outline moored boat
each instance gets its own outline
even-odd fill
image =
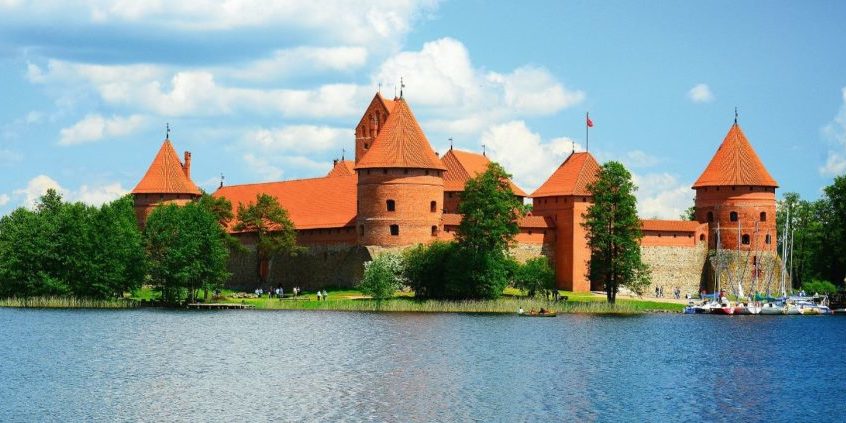
[[[734,314],[741,315],[754,315],[759,314],[761,310],[760,306],[754,304],[744,303],[737,303],[734,309]]]
[[[785,314],[785,307],[783,303],[777,302],[767,302],[762,305],[759,314],[764,315],[781,315]]]

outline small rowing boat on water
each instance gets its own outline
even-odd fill
[[[519,316],[528,317],[553,317],[557,316],[557,312],[548,311],[542,313],[536,312],[532,312],[518,313]]]

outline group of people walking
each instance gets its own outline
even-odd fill
[[[657,298],[661,298],[665,297],[664,291],[664,287],[662,286],[656,286],[655,289],[655,297]],[[674,299],[680,299],[681,295],[681,289],[678,287],[674,287],[672,293]]]

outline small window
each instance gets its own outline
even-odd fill
[[[406,168],[405,170],[404,168],[404,174],[408,174],[409,172],[410,171]]]
[[[395,201],[391,199],[390,199],[386,201],[386,205],[387,211],[391,212],[395,211]]]
[[[753,191],[753,187],[751,185],[749,188],[749,191]]]
[[[386,168],[384,169],[383,170],[383,174],[388,174],[388,169]]]
[[[369,144],[365,143],[364,145],[364,149],[367,150],[369,148]]]
[[[448,194],[447,192],[448,198],[452,198],[453,197],[453,193],[452,192],[448,192]]]
[[[431,201],[430,204],[430,212],[436,212],[437,208],[437,204],[436,201]]]
[[[431,225],[431,236],[433,236],[433,237],[437,236],[438,229],[437,226],[433,225],[432,227]]]
[[[769,234],[768,233],[765,237],[765,243],[767,244],[771,244],[771,235]]]
[[[744,234],[742,237],[742,244],[745,245],[749,245],[750,243],[750,237],[748,234]]]
[[[390,234],[393,236],[398,236],[399,234],[399,226],[395,224],[394,225],[390,225]]]
[[[528,235],[532,235],[533,234],[532,230],[528,230]]]
[[[426,169],[425,174],[426,175],[428,176],[430,174],[428,169],[427,171]]]
[[[732,186],[732,191],[735,191],[736,189],[736,187],[734,186]]]
[[[761,212],[760,215],[760,221],[762,222],[766,222],[767,220],[767,216],[766,212]]]
[[[699,239],[700,241],[704,241],[705,240],[705,236],[704,234],[700,234]]]
[[[707,214],[707,220],[708,222],[712,222],[714,221],[714,217],[713,212],[710,212],[710,210]]]
[[[738,216],[737,212],[733,211],[731,212],[730,213],[730,221],[734,222],[738,221]]]

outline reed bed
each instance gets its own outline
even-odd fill
[[[12,297],[10,298],[0,299],[0,307],[35,308],[67,308],[90,309],[119,309],[132,308],[136,307],[137,303],[131,300],[117,299],[111,299],[103,300],[69,297],[36,297],[22,298]]]
[[[641,309],[631,304],[624,303],[613,305],[602,302],[563,302],[555,303],[540,299],[518,298],[502,298],[494,300],[475,300],[453,301],[431,300],[418,301],[405,298],[394,298],[388,300],[380,301],[368,299],[319,301],[299,300],[260,300],[244,301],[248,304],[255,305],[257,309],[296,310],[322,310],[378,312],[463,313],[516,313],[520,307],[525,311],[545,309],[561,313],[579,314],[634,315],[648,310]]]

